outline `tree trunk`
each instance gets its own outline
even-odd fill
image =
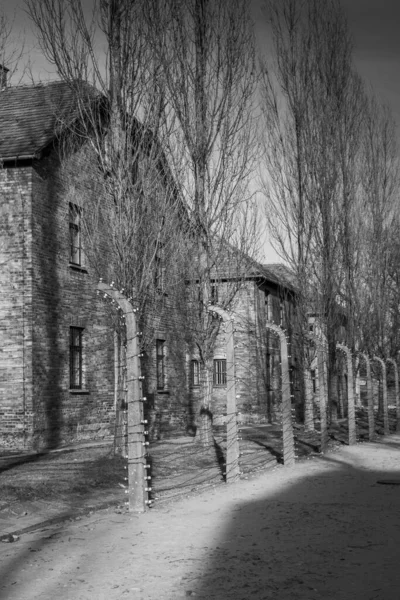
[[[383,390],[382,379],[378,379],[378,418],[383,420],[384,416],[383,397]]]
[[[337,423],[338,419],[339,409],[338,386],[338,374],[335,368],[335,371],[328,373],[328,389],[329,407],[330,423]]]
[[[314,408],[313,404],[314,400],[313,395],[313,387],[310,370],[306,369],[304,372],[304,394],[305,392],[304,401],[304,431],[309,432],[314,431]]]
[[[214,440],[212,426],[212,413],[211,409],[212,393],[212,372],[208,363],[203,366],[201,375],[202,389],[202,404],[200,408],[200,418],[199,437],[201,445],[205,448],[209,448],[213,446]]]

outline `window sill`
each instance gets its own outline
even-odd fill
[[[89,395],[90,393],[90,391],[86,389],[69,389],[69,393],[75,395]]]
[[[73,263],[69,263],[69,268],[74,271],[85,273],[87,273],[88,272],[86,268],[86,267],[78,265]]]
[[[161,394],[162,396],[162,394],[169,395],[170,393],[170,391],[165,389],[158,389],[156,390],[157,394]]]

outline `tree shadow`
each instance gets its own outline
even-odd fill
[[[214,437],[214,447],[218,463],[219,469],[220,469],[223,480],[224,481],[226,481],[226,455],[223,449],[217,442]]]
[[[97,460],[85,462],[80,469],[76,469],[72,456],[71,461],[63,464],[64,469],[74,468],[74,479],[69,489],[69,494],[64,494],[62,498],[69,497],[69,501],[62,504],[58,513],[54,514],[40,523],[33,524],[11,532],[21,537],[19,541],[10,548],[10,560],[3,560],[0,566],[0,597],[2,597],[2,591],[19,579],[20,572],[25,570],[26,564],[32,552],[41,552],[54,535],[63,535],[71,528],[71,523],[81,519],[85,515],[102,507],[123,505],[125,498],[122,490],[118,486],[118,480],[122,478],[119,473],[115,473],[114,492],[110,483],[107,490],[102,484],[101,471],[105,468],[110,471],[114,471],[115,467],[111,464],[104,467],[105,462],[103,457]],[[30,543],[28,547],[24,541],[24,536],[31,531],[41,531],[57,525],[57,530],[42,536],[36,541]],[[61,471],[60,466],[55,462],[56,454],[46,456],[48,470],[56,477]],[[55,494],[54,503],[59,499]],[[93,477],[93,473],[98,473],[98,476]],[[5,530],[0,537],[5,537]],[[66,451],[72,454],[74,450]],[[39,457],[44,458],[44,453]]]
[[[283,453],[272,446],[257,440],[252,440],[252,443],[263,448],[267,451],[273,456],[274,456],[279,464],[283,464],[284,460],[283,459]]]
[[[275,472],[227,486],[225,490],[226,500],[222,514],[220,504],[214,518],[214,525],[224,517],[225,521],[217,537],[213,525],[209,526],[208,542],[201,546],[202,558],[190,566],[186,576],[179,583],[179,594],[163,596],[171,600],[184,595],[213,600],[295,600],[397,600],[400,581],[397,556],[400,541],[399,486],[379,485],[379,479],[398,479],[400,470],[396,465],[400,457],[398,443],[387,443],[341,448],[339,453],[315,457],[311,461],[301,461],[291,468],[278,468]],[[0,566],[0,592],[6,596],[13,582],[17,593],[20,573],[25,586],[30,585],[24,568],[33,555],[53,542],[54,531],[27,546],[22,547]],[[68,567],[60,571],[57,581],[43,581],[46,597],[74,597],[72,588],[67,596],[59,589],[75,576],[91,565],[94,557],[83,554],[69,559]],[[185,539],[171,532],[167,545],[177,544],[184,558],[185,548],[196,543],[190,535]],[[112,525],[111,517],[96,535],[97,548],[102,546]],[[106,564],[111,579],[118,576],[117,561]],[[71,532],[71,523],[66,522],[59,531],[67,540]],[[66,516],[75,517],[74,507],[70,506]],[[195,515],[187,513],[188,527]],[[82,469],[81,477],[88,475],[88,466]],[[207,512],[204,516],[206,527],[211,516]],[[81,504],[88,503],[88,496],[82,496]],[[96,569],[92,567],[91,577],[95,577]],[[173,510],[182,518],[181,512],[178,508]],[[140,546],[140,538],[133,541]],[[147,519],[140,521],[143,528]]]

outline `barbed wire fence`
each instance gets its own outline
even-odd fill
[[[279,351],[275,357],[278,372],[275,417],[272,424],[267,420],[268,407],[264,396],[265,406],[248,409],[246,405],[253,388],[249,388],[247,394],[242,393],[252,373],[255,357],[253,350],[244,352],[246,325],[237,316],[214,305],[209,306],[210,315],[222,321],[223,337],[226,361],[226,385],[217,390],[220,399],[213,426],[214,447],[203,448],[195,432],[196,411],[199,406],[190,389],[189,360],[182,366],[182,354],[169,353],[168,360],[172,369],[185,371],[184,379],[174,381],[165,393],[150,393],[147,398],[147,386],[141,371],[142,351],[141,333],[138,329],[134,300],[126,297],[124,291],[99,281],[98,291],[120,317],[125,333],[120,338],[121,351],[117,370],[119,394],[114,449],[121,454],[125,464],[123,485],[126,498],[126,504],[130,511],[141,512],[160,501],[170,500],[201,488],[232,482],[249,472],[270,467],[278,461],[289,466],[295,464],[297,436],[294,432],[295,416],[293,406],[288,333],[280,326],[271,322],[265,322],[265,329],[278,341]],[[326,345],[322,339],[309,335],[316,348],[318,409],[314,415],[314,422],[319,422],[320,452],[325,452],[329,438],[327,390]],[[368,438],[372,440],[376,437],[376,431],[372,387],[371,359],[378,364],[382,375],[385,434],[390,432],[389,421],[386,366],[382,358],[359,354],[365,368],[367,388]],[[354,444],[357,439],[357,422],[359,407],[356,412],[354,393],[355,386],[351,351],[342,344],[337,349],[342,353],[347,377],[345,411],[346,444]],[[396,405],[396,430],[400,422],[400,408],[397,364],[393,358],[387,360],[393,368]],[[264,357],[267,351],[265,344],[261,349]]]
[[[145,449],[149,442],[146,439],[148,433],[145,429],[146,422],[144,418],[143,403],[147,400],[143,395],[140,362],[141,355],[139,339],[142,333],[138,331],[136,314],[137,310],[131,305],[131,298],[126,298],[123,292],[114,288],[113,283],[107,284],[100,280],[97,286],[97,291],[114,304],[117,311],[121,311],[121,318],[125,322],[126,332],[126,359],[123,368],[125,372],[123,379],[125,387],[125,405],[121,411],[126,417],[122,420],[123,428],[122,436],[127,438],[121,441],[121,447],[128,453],[123,456],[127,462],[124,488],[128,498],[127,503],[130,511],[137,512],[144,512],[151,503],[149,496],[150,489],[148,482],[151,476],[146,473],[150,466],[146,461],[147,455]]]

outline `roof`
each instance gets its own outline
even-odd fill
[[[278,288],[286,290],[295,294],[297,289],[295,274],[285,264],[261,264],[237,248],[226,242],[221,243],[227,250],[226,254],[220,253],[218,257],[218,267],[213,269],[211,276],[216,279],[234,279],[238,278],[263,280],[272,284]]]
[[[31,158],[37,155],[43,149],[51,143],[60,128],[59,124],[67,118],[71,119],[76,111],[75,94],[74,90],[65,82],[58,81],[45,84],[26,86],[8,87],[0,91],[0,160]]]
[[[262,266],[265,271],[278,280],[279,284],[290,289],[294,291],[298,288],[296,276],[294,272],[286,265],[281,263],[275,263],[273,264],[263,264]]]

